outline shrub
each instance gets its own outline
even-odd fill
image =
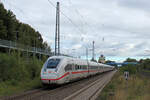
[[[121,72],[123,72],[127,71],[131,74],[136,74],[137,72],[137,66],[133,65],[126,65],[120,68]]]
[[[33,61],[26,64],[26,68],[28,73],[28,75],[31,75],[29,76],[31,80],[32,79],[33,79],[40,76],[40,73],[43,62],[38,60],[35,58],[34,58],[31,60]]]
[[[21,57],[20,56],[19,54],[15,54],[13,53],[12,55],[4,54],[0,53],[0,82],[11,81],[9,82],[13,84],[11,85],[15,85],[16,83],[16,81],[21,81],[30,80],[40,76],[40,72],[43,62],[38,60],[39,59],[34,58],[29,62],[27,63],[25,59]]]

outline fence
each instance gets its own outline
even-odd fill
[[[33,47],[28,46],[18,43],[6,40],[4,40],[0,39],[0,47],[8,48],[9,49],[15,49],[23,51],[32,52],[33,53],[46,55],[51,56],[55,54],[53,53],[51,53],[51,51],[47,49],[44,49]]]

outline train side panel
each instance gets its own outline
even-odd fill
[[[86,60],[77,59],[77,58],[55,56],[56,57],[51,57],[47,60],[43,66],[42,70],[41,71],[41,77],[42,83],[47,84],[62,84],[67,83],[71,81],[77,80],[83,78],[85,78],[91,75],[93,75],[107,71],[109,71],[113,69],[114,67],[107,65],[94,62],[89,61],[89,62]],[[49,68],[49,61],[53,60],[52,61],[54,62],[50,62],[51,63],[57,64],[57,67],[56,65],[54,69],[53,66]]]

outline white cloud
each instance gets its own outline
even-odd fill
[[[76,49],[76,55],[85,56],[85,47],[91,48],[93,39],[95,42],[96,54],[99,55],[102,53],[107,56],[122,56],[126,57],[135,56],[144,56],[149,54],[145,54],[145,50],[150,46],[149,40],[150,34],[149,35],[150,17],[149,10],[150,2],[147,0],[93,0],[95,1],[89,0],[60,0],[60,5],[61,11],[71,19],[75,25],[74,25],[65,17],[61,13],[61,25],[60,29],[61,33],[61,52],[66,53],[71,49]],[[9,1],[3,0],[2,1],[7,9],[11,9],[19,20],[23,22],[28,23],[41,33],[45,41],[47,41],[54,49],[54,44],[55,22],[55,8],[49,4],[47,0],[13,0]],[[49,0],[54,4],[56,4],[56,0]],[[103,42],[103,37],[105,38]],[[69,53],[71,54],[71,50]]]

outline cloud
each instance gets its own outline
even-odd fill
[[[149,41],[150,33],[149,35],[150,29],[149,31],[150,21],[150,16],[149,11],[150,1],[146,0],[93,0],[95,1],[89,0],[60,0],[60,9],[63,14],[61,14],[60,18],[61,47],[61,53],[68,53],[72,55],[81,56],[85,56],[85,48],[92,49],[92,41],[95,41],[95,52],[98,57],[102,53],[107,56],[117,57],[144,56],[150,54],[145,53],[145,49],[149,49],[150,45]],[[10,1],[2,0],[2,1],[7,9],[11,9],[15,14],[17,18],[21,21],[29,24],[41,33],[45,41],[46,41],[51,45],[52,49],[54,48],[55,18],[55,8],[49,4],[47,0],[32,0],[34,1],[28,0],[14,0]],[[56,5],[56,0],[49,0],[54,4]],[[71,22],[63,15],[64,14],[72,20]],[[73,49],[77,49],[73,52],[71,50]],[[91,56],[91,51],[89,51],[89,55]]]
[[[150,10],[149,6],[150,2],[150,1],[146,0],[117,0],[119,5],[129,8],[132,8],[136,10],[142,10],[146,11],[146,12]]]

